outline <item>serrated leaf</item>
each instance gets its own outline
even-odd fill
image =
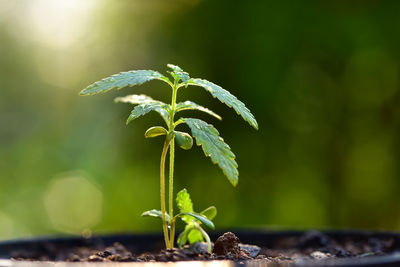
[[[172,64],[167,64],[168,67],[172,69],[174,74],[182,80],[182,82],[186,83],[189,82],[190,78],[188,73],[183,71],[180,67]]]
[[[142,213],[141,216],[144,217],[150,216],[151,217],[156,217],[162,219],[162,212],[158,210],[152,209],[154,210],[150,210]],[[167,222],[170,222],[170,218],[169,214],[165,213],[165,217]]]
[[[193,141],[192,137],[188,134],[183,132],[178,131],[174,131],[175,136],[177,144],[183,149],[187,150],[191,149],[193,145]]]
[[[193,212],[193,204],[191,200],[190,196],[186,189],[182,189],[177,195],[176,200],[177,205],[180,211],[180,213],[184,213]],[[193,222],[195,220],[190,216],[181,216],[182,220],[186,223],[189,224]]]
[[[186,102],[181,102],[176,105],[176,112],[178,112],[186,110],[198,110],[206,113],[220,120],[222,120],[222,118],[217,114],[210,110],[191,101],[184,101]]]
[[[198,220],[202,223],[208,227],[212,229],[215,229],[215,227],[212,221],[211,221],[204,216],[200,214],[192,212],[184,212],[179,214],[179,216],[183,218],[185,216],[190,216]]]
[[[197,145],[200,146],[201,145],[204,152],[206,156],[210,157],[213,163],[218,165],[226,176],[233,186],[236,186],[238,182],[238,172],[237,168],[238,166],[235,160],[235,156],[228,145],[224,141],[219,135],[219,133],[212,125],[205,122],[199,119],[187,118],[182,120],[191,128],[192,135],[196,140]]]
[[[155,101],[154,102],[150,102],[137,105],[132,111],[130,115],[127,120],[126,124],[130,123],[133,120],[150,112],[151,111],[155,111],[157,112],[163,117],[164,121],[168,122],[169,120],[169,115],[167,110],[169,106],[161,102]]]
[[[211,95],[227,105],[227,106],[231,107],[246,121],[253,127],[258,130],[258,124],[255,118],[248,108],[246,108],[245,104],[239,100],[233,95],[229,92],[221,87],[213,83],[203,79],[191,79],[189,82],[190,85],[196,85],[202,87],[210,93]]]
[[[106,92],[113,89],[120,89],[124,87],[129,86],[139,85],[152,80],[156,79],[164,81],[169,81],[169,79],[156,71],[150,70],[133,70],[135,71],[122,72],[103,79],[92,84],[87,87],[80,92],[80,95],[92,95]]]
[[[217,214],[217,210],[215,206],[211,206],[201,212],[199,213],[202,215],[206,216],[209,220],[213,220],[216,216]]]
[[[169,132],[163,127],[159,126],[155,126],[150,128],[145,132],[145,137],[147,138],[151,138],[159,136],[165,135]]]

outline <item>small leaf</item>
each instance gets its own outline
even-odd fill
[[[179,66],[172,64],[167,64],[167,67],[171,69],[175,72],[183,72],[183,68],[182,70]]]
[[[144,217],[150,216],[152,217],[156,217],[162,219],[162,212],[158,210],[152,209],[154,210],[150,210],[142,213],[141,216]],[[169,223],[170,222],[170,218],[169,214],[165,213],[165,217],[167,222]]]
[[[170,74],[176,79],[176,75],[180,80],[181,78],[182,82],[187,83],[189,82],[190,78],[188,73],[183,71],[180,67],[172,64],[167,64],[167,66],[173,70],[173,73]]]
[[[152,80],[156,79],[168,82],[169,80],[168,78],[160,74],[159,72],[151,70],[136,70],[134,71],[122,72],[103,79],[92,84],[87,87],[80,92],[80,95],[92,95],[106,92],[113,89],[120,89],[124,87],[129,86],[139,85]]]
[[[193,244],[197,242],[201,242],[204,241],[203,235],[202,235],[201,231],[197,229],[195,225],[191,224],[192,225],[186,225],[185,229],[184,230],[179,236],[177,240],[177,243],[180,249],[181,248],[186,244],[189,243],[189,244]]]
[[[198,110],[206,113],[220,120],[222,120],[222,118],[217,114],[210,110],[195,103],[190,101],[186,101],[184,102],[178,103],[176,106],[176,112],[178,112],[186,110]]]
[[[166,129],[163,127],[159,126],[155,126],[150,128],[145,132],[145,137],[147,138],[158,137],[156,136],[166,135],[168,133]]]
[[[168,106],[168,105],[158,101],[153,101],[155,102],[150,102],[137,105],[132,111],[130,115],[127,120],[126,124],[130,123],[133,120],[137,118],[146,114],[151,111],[157,111],[167,123],[169,121]]]
[[[244,104],[244,103],[239,100],[233,95],[229,92],[221,87],[213,83],[206,80],[196,78],[198,79],[191,79],[189,82],[190,85],[196,85],[202,87],[207,91],[212,94],[212,96],[218,99],[223,103],[224,103],[228,106],[233,108],[239,115],[253,127],[258,130],[258,124],[255,118],[248,108]]]
[[[190,196],[186,189],[182,189],[177,195],[176,200],[177,205],[180,211],[180,213],[191,212],[193,212],[193,204],[191,200]],[[192,217],[188,216],[181,216],[182,220],[186,223],[188,224],[194,221]]]
[[[187,238],[190,244],[193,244],[197,242],[201,242],[204,241],[203,235],[202,235],[201,231],[195,228],[194,228],[190,230],[187,236]]]
[[[212,229],[215,229],[215,227],[212,221],[211,221],[204,216],[200,214],[192,212],[185,212],[178,214],[178,215],[182,217],[185,215],[191,216],[198,220],[202,223],[208,227]]]
[[[224,141],[219,135],[219,132],[210,124],[198,119],[188,118],[182,119],[190,128],[198,146],[202,146],[203,151],[206,156],[210,157],[213,163],[218,165],[226,176],[233,186],[236,186],[238,182],[238,176],[239,174],[237,168],[238,166],[235,160],[235,156],[228,145]]]
[[[206,217],[210,220],[212,220],[216,217],[217,213],[217,210],[215,206],[211,206],[201,212],[200,214],[205,216]]]
[[[183,149],[187,150],[191,149],[193,145],[193,141],[192,137],[188,134],[183,132],[178,131],[174,131],[175,137],[178,145]]]
[[[186,72],[176,72],[176,75],[181,79],[183,83],[188,83],[190,79],[189,74]]]

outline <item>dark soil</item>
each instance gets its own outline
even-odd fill
[[[224,260],[243,261],[257,259],[276,263],[299,262],[306,260],[317,260],[358,257],[357,258],[389,254],[400,250],[398,240],[392,237],[382,237],[348,238],[344,237],[336,239],[317,231],[309,231],[300,236],[294,236],[282,237],[274,241],[274,245],[269,247],[258,247],[254,245],[247,245],[241,244],[238,238],[232,233],[228,232],[219,237],[215,242],[212,253],[207,253],[207,248],[206,244],[197,244],[191,247],[184,247],[183,249],[161,250],[136,255],[134,251],[127,249],[122,243],[115,243],[111,246],[107,247],[103,247],[96,245],[92,247],[88,246],[65,247],[61,248],[51,243],[44,244],[34,249],[13,250],[10,254],[11,258],[15,260],[25,260],[36,261],[40,260],[51,261],[67,261],[71,262],[82,261],[96,262],[111,261],[125,262],[172,261],[215,260]]]

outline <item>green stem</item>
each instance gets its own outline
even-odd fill
[[[169,190],[169,194],[168,192],[169,200],[169,212],[170,218],[173,218],[173,196],[174,198],[173,192],[173,188],[174,180],[173,182],[174,174],[174,165],[175,143],[175,137],[176,136],[172,135],[173,136],[171,140],[170,141],[170,151],[169,156],[170,154],[169,176],[169,184],[168,182]],[[177,80],[175,80],[172,93],[171,105],[171,109],[169,129],[169,133],[172,134],[174,130],[175,125],[174,124],[174,120],[176,101],[178,87],[178,83]],[[175,227],[175,223],[171,221],[170,226],[170,247],[173,248],[174,246]]]
[[[168,233],[168,228],[165,213],[166,213],[165,192],[165,162],[168,149],[170,141],[168,136],[164,143],[164,144],[161,157],[160,166],[160,193],[161,207],[162,219],[164,238],[166,246],[167,249],[173,248],[170,245]]]
[[[172,219],[173,216],[173,187],[174,163],[175,143],[175,141],[173,137],[170,142],[170,148],[169,153],[170,157],[169,174],[169,213]],[[170,233],[170,246],[173,247],[174,245],[174,236],[175,224],[171,224]]]
[[[211,242],[210,238],[204,229],[200,226],[196,227],[199,229],[203,236],[206,240],[208,247],[208,253],[211,253]]]
[[[171,238],[170,239],[170,245],[172,249],[174,246],[175,229],[175,223],[171,223],[170,234]]]

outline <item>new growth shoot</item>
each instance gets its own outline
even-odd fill
[[[232,108],[246,121],[254,128],[258,129],[257,121],[244,104],[226,90],[215,84],[204,79],[192,78],[178,66],[167,64],[172,71],[168,71],[173,80],[156,71],[150,70],[138,70],[119,73],[106,78],[92,84],[80,92],[80,95],[92,95],[106,92],[113,89],[120,89],[124,87],[138,85],[154,80],[161,80],[171,87],[171,103],[167,104],[145,95],[130,95],[116,98],[115,102],[127,103],[135,105],[127,120],[127,124],[135,119],[152,111],[157,112],[165,122],[165,126],[152,126],[145,133],[146,138],[164,136],[165,140],[162,150],[160,164],[160,201],[161,210],[152,210],[144,212],[141,216],[151,216],[161,218],[166,249],[174,248],[175,224],[177,218],[181,218],[186,224],[185,230],[180,235],[177,242],[180,247],[188,243],[192,244],[199,241],[206,241],[210,252],[211,246],[211,241],[201,225],[214,229],[214,225],[211,220],[216,216],[217,210],[212,206],[199,213],[193,212],[193,204],[185,188],[177,194],[176,202],[180,212],[174,216],[174,165],[175,145],[188,151],[193,145],[193,136],[196,140],[197,145],[201,146],[206,156],[211,158],[211,161],[219,166],[232,185],[236,186],[238,182],[238,166],[235,160],[235,156],[229,147],[219,135],[218,131],[211,125],[199,119],[180,117],[176,119],[178,113],[185,110],[197,110],[208,114],[220,120],[222,118],[212,111],[191,101],[177,102],[178,92],[190,85],[201,87],[223,103]],[[169,152],[168,205],[166,199],[166,190],[165,167],[168,152]],[[191,134],[176,130],[180,124],[185,124],[191,129]]]

